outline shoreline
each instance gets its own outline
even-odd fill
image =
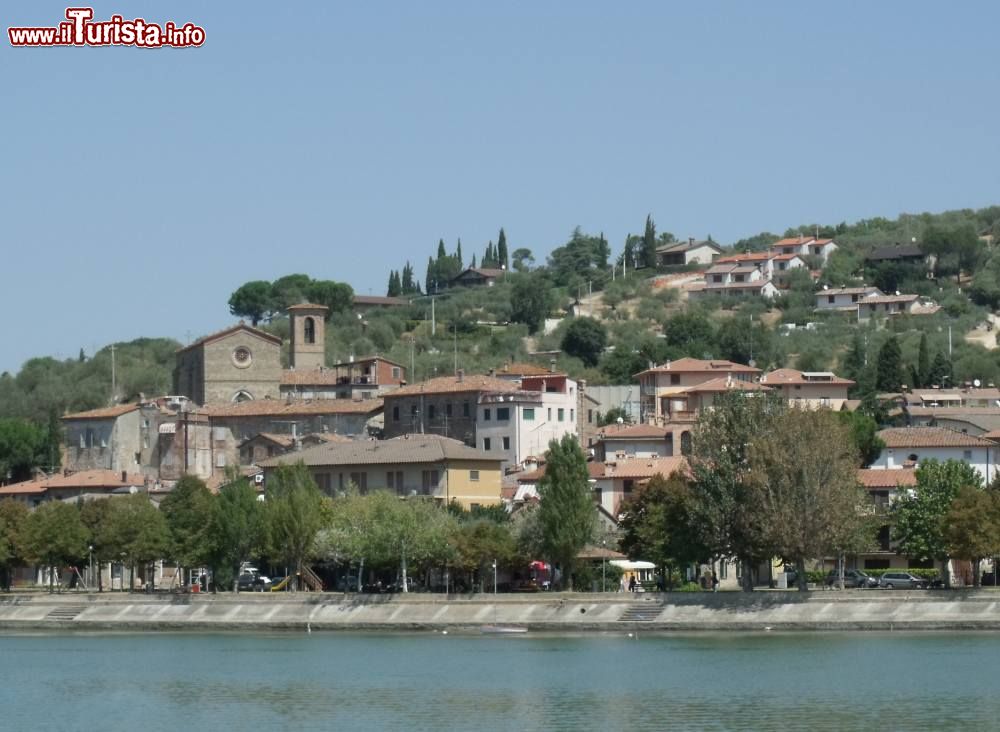
[[[537,595],[478,595],[462,597],[424,594],[398,595],[361,595],[336,593],[180,595],[154,595],[119,593],[15,593],[0,595],[0,631],[176,632],[181,631],[339,631],[414,632],[439,631],[479,633],[484,626],[519,628],[540,633],[675,632],[782,632],[1000,630],[1000,593],[994,590],[908,591],[849,590],[845,591],[730,593],[651,593],[647,595],[560,593]]]

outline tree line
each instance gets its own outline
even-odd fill
[[[264,280],[251,281],[243,284],[232,293],[228,302],[230,313],[235,316],[249,319],[254,326],[284,313],[290,306],[306,302],[327,306],[329,310],[327,317],[335,313],[349,310],[353,304],[354,290],[349,284],[328,280],[315,280],[304,274],[291,274],[279,278],[271,282]]]

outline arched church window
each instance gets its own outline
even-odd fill
[[[306,317],[304,320],[304,343],[311,344],[315,343],[315,320],[311,317]]]
[[[248,401],[252,401],[254,399],[253,395],[249,392],[245,390],[239,390],[233,397],[232,401],[235,403],[239,403]]]

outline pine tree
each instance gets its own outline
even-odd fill
[[[657,244],[655,230],[655,225],[650,215],[648,215],[646,221],[642,244],[642,260],[647,267],[656,267],[656,250]]]
[[[437,274],[435,262],[433,258],[429,256],[425,282],[425,292],[428,294],[435,292],[435,286]]]
[[[942,387],[953,386],[953,380],[952,365],[949,359],[942,353],[938,351],[930,367],[928,374],[928,381],[929,385]]]
[[[865,362],[866,358],[864,337],[861,332],[856,330],[854,336],[850,350],[845,355],[841,363],[840,370],[845,378],[855,381],[856,386],[859,384],[862,373],[865,367]]]
[[[504,229],[501,227],[499,234],[497,248],[497,258],[499,267],[506,270],[509,269],[509,262],[508,251]]]
[[[902,356],[898,340],[895,335],[891,335],[881,348],[878,355],[876,378],[876,388],[881,392],[899,392],[902,386],[903,376]]]

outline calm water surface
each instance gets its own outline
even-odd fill
[[[921,730],[1000,729],[1000,634],[804,634],[646,635],[633,640],[623,635],[493,637],[429,633],[406,635],[289,634],[9,635],[0,638],[0,729],[7,730],[363,730],[641,730],[696,729]]]

